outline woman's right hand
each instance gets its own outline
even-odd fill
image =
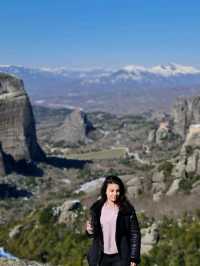
[[[86,222],[86,229],[89,234],[93,234],[93,228],[91,223],[88,219]]]

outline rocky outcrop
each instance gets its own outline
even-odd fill
[[[200,96],[197,96],[189,98],[184,98],[182,97],[177,99],[173,108],[172,113],[173,118],[174,122],[174,132],[178,134],[179,134],[184,140],[186,136],[190,125],[195,124],[200,124]]]
[[[166,194],[167,196],[171,196],[175,194],[180,188],[180,184],[181,180],[182,179],[178,178],[174,180],[173,181]]]
[[[195,176],[199,176],[200,174],[200,124],[191,124],[189,128],[188,132],[185,138],[185,142],[184,142],[179,156],[179,160],[175,167],[173,171],[173,175],[177,177],[188,177],[192,175]]]
[[[92,125],[91,124],[88,120],[86,114],[82,112],[78,109],[75,109],[71,114],[67,116],[63,124],[56,130],[54,135],[52,139],[53,142],[64,146],[73,147],[77,147],[81,144],[83,144],[87,143],[88,139],[87,138],[88,132],[92,129]]]
[[[39,146],[37,142],[35,125],[34,118],[31,105],[28,97],[26,93],[24,88],[23,81],[13,76],[4,73],[0,73],[0,140],[2,144],[2,149],[4,153],[16,161],[25,160],[40,160],[44,158],[44,154]]]
[[[73,193],[80,193],[82,192],[86,194],[92,195],[97,194],[101,187],[105,179],[104,177],[100,177],[100,178],[90,181],[87,182],[81,185],[82,186]]]
[[[172,128],[171,121],[168,120],[164,121],[160,121],[158,126],[155,128],[149,131],[147,142],[151,144],[155,144],[162,148],[169,148],[177,146],[177,145],[179,141],[172,130]]]
[[[159,201],[162,197],[163,196],[165,191],[166,191],[166,187],[165,176],[163,171],[157,171],[153,174],[152,179],[152,186],[153,200],[155,201]]]
[[[148,135],[148,140],[147,138],[148,143],[155,143],[156,141],[156,129],[152,129],[152,131],[151,129]]]
[[[188,103],[187,99],[183,98],[178,98],[175,103],[173,107],[172,114],[174,121],[174,129],[175,133],[179,134],[184,140],[184,136],[185,137],[189,121],[188,120],[188,116],[189,110]]]
[[[159,235],[158,229],[158,225],[155,223],[153,223],[150,227],[142,229],[141,232],[142,236],[141,243],[141,253],[144,254],[148,254],[149,252],[158,241]]]
[[[62,205],[55,208],[54,209],[54,213],[57,217],[58,215],[58,223],[64,223],[68,225],[72,224],[77,217],[77,211],[82,209],[82,206],[79,200],[74,199],[72,200],[68,199],[70,200],[66,200]]]
[[[144,177],[133,177],[133,178],[129,180],[126,184],[127,188],[127,191],[131,199],[132,198],[137,198],[144,190]]]

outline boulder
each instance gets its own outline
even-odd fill
[[[155,143],[156,141],[156,129],[151,129],[153,130],[149,130],[151,131],[149,132],[147,141],[150,143]]]
[[[76,210],[81,210],[82,206],[79,200],[73,199],[75,200],[67,200],[60,206],[55,208],[54,210],[54,214],[57,215],[57,214],[59,215],[58,219],[58,223],[65,223],[69,225],[72,224],[77,216]]]
[[[158,229],[158,225],[155,223],[153,223],[150,227],[142,229],[141,230],[142,237],[141,242],[141,254],[148,254],[149,252],[158,241],[159,235]]]
[[[78,193],[82,192],[89,195],[97,195],[95,194],[99,193],[101,187],[105,179],[104,177],[100,177],[100,178],[90,181],[87,182],[81,185],[79,189],[78,189],[73,193]]]
[[[15,227],[10,230],[9,234],[9,238],[14,238],[18,235],[20,234],[21,230],[23,227],[22,225],[16,225]]]
[[[16,161],[25,160],[40,160],[44,158],[44,154],[38,144],[36,134],[35,123],[32,108],[28,97],[25,91],[23,81],[13,76],[4,73],[0,73],[0,140],[2,145],[2,149],[4,153]]]

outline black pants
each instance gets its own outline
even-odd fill
[[[102,259],[100,265],[101,266],[121,266],[120,258],[118,254],[113,254],[109,255],[107,254],[103,254]]]

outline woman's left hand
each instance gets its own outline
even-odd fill
[[[130,266],[136,266],[138,265],[134,262],[131,262]]]

